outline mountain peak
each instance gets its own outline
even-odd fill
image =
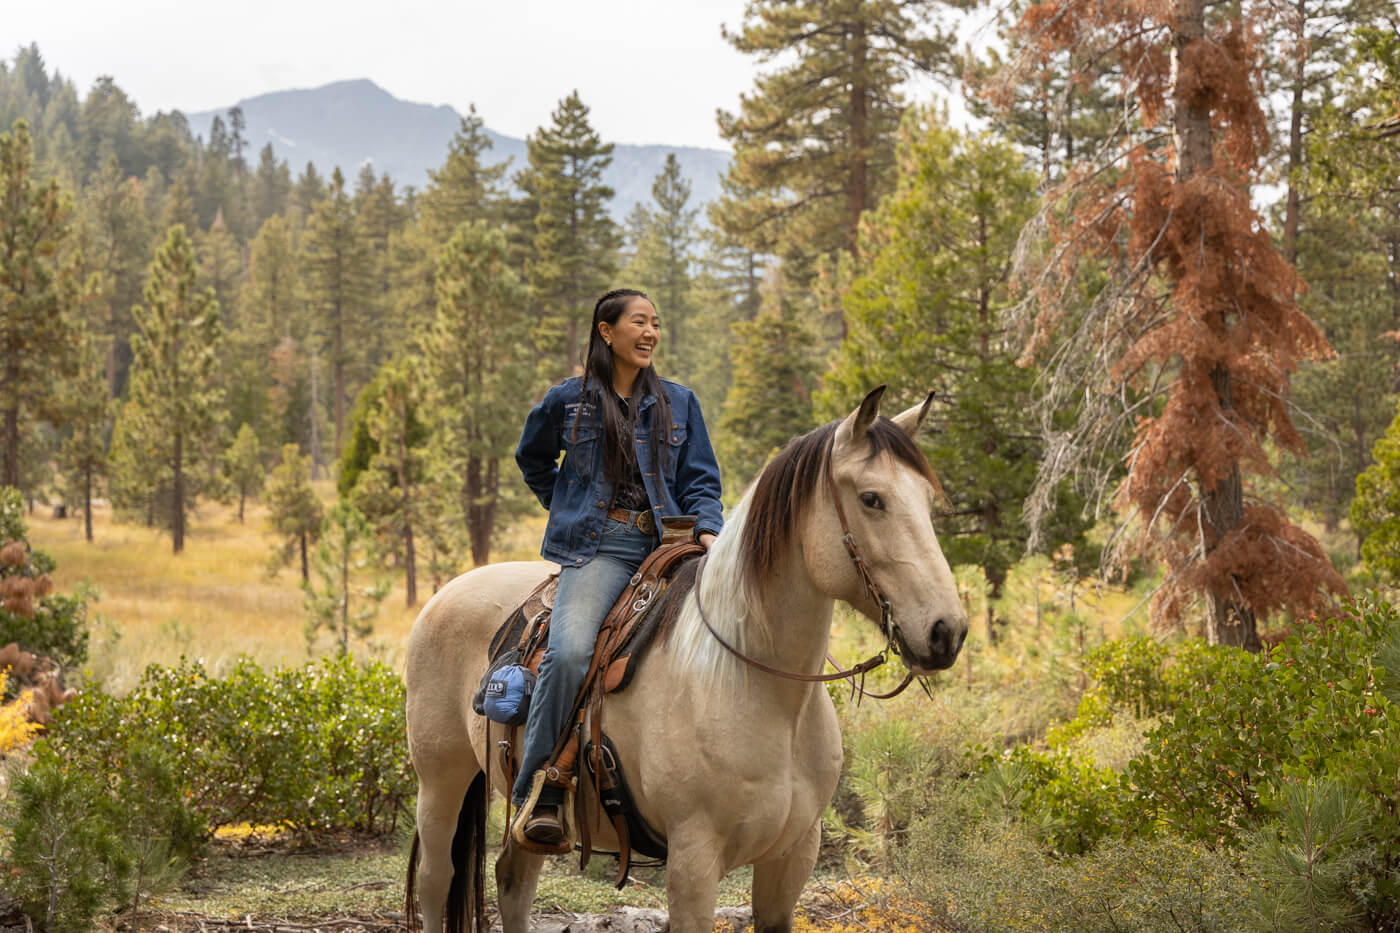
[[[246,123],[245,137],[253,154],[270,142],[277,157],[288,161],[296,174],[310,161],[324,177],[338,166],[349,175],[368,161],[379,175],[387,173],[399,186],[425,187],[429,170],[442,164],[462,118],[451,106],[402,101],[370,79],[363,77],[332,82],[315,88],[281,90],[239,100]],[[719,176],[725,171],[730,157],[724,151],[686,147],[618,145],[603,181],[617,192],[610,207],[614,218],[624,218],[634,204],[648,200],[653,179],[661,171],[667,152],[676,152],[686,176],[692,181],[693,205],[699,207],[719,194]],[[483,157],[489,165],[510,158],[517,167],[525,163],[525,141],[486,130],[494,146]],[[206,138],[214,116],[226,113],[221,110],[188,114],[191,131]]]

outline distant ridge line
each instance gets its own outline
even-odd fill
[[[379,175],[387,173],[401,189],[409,184],[420,191],[428,184],[428,171],[441,165],[463,117],[451,106],[402,101],[367,77],[338,80],[314,88],[274,90],[238,101],[246,122],[247,157],[251,159],[269,142],[278,158],[285,159],[296,176],[310,160],[324,176],[338,165],[351,181],[367,161]],[[729,165],[730,153],[701,147],[615,143],[613,161],[602,180],[616,191],[610,210],[615,220],[622,220],[636,204],[650,202],[652,182],[663,166],[666,154],[673,151],[692,186],[691,207],[701,207],[720,196],[720,179]],[[487,128],[483,130],[493,145],[484,158],[488,165],[511,159],[512,171],[526,163],[526,141]],[[207,139],[214,116],[226,117],[229,108],[187,114],[192,132]]]

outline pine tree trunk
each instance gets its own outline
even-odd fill
[[[337,457],[341,450],[344,414],[345,382],[343,351],[343,330],[341,318],[342,310],[339,300],[337,300],[335,310],[335,322],[333,326],[334,408],[335,423],[334,428],[334,450]]]
[[[1173,134],[1178,163],[1176,184],[1180,185],[1213,167],[1212,138],[1209,107],[1198,100],[1188,97],[1183,87],[1192,84],[1181,80],[1183,51],[1204,38],[1205,0],[1177,0],[1176,30],[1173,36]],[[1202,542],[1205,560],[1242,522],[1244,513],[1242,478],[1238,462],[1231,464],[1222,478],[1209,488],[1200,483],[1205,541]],[[1253,610],[1239,598],[1238,591],[1233,586],[1218,588],[1208,594],[1207,638],[1210,643],[1240,646],[1256,652],[1260,647]],[[1232,406],[1232,373],[1225,366],[1214,366],[1209,374],[1220,409],[1227,419]],[[1222,342],[1229,336],[1223,330],[1214,337]]]
[[[340,655],[343,657],[348,655],[348,609],[349,599],[348,576],[348,568],[350,557],[351,542],[347,533],[342,540],[340,595],[341,622],[340,627]]]
[[[85,528],[85,539],[89,542],[93,542],[92,507],[92,467],[89,463],[84,470],[84,506]]]
[[[473,562],[478,567],[487,562],[489,547],[483,547],[483,532],[489,538],[489,530],[483,528],[483,515],[479,504],[482,490],[482,466],[480,457],[472,454],[467,461],[464,489],[465,509],[468,521],[468,533]]]
[[[302,531],[299,536],[300,545],[301,571],[302,578],[304,583],[309,583],[308,539],[308,532]]]
[[[172,520],[173,552],[177,554],[182,553],[184,542],[184,483],[182,458],[183,454],[183,441],[182,432],[176,430],[174,439],[173,479],[172,502]]]
[[[858,257],[860,219],[867,206],[868,168],[868,91],[865,74],[868,46],[864,20],[857,20],[853,27],[851,39],[852,47],[851,73],[853,77],[849,97],[849,151],[852,158],[847,188],[848,250],[853,257]],[[846,329],[843,321],[842,334],[844,339]]]
[[[4,441],[3,462],[0,466],[0,486],[19,488],[19,402],[14,398],[4,411]],[[6,385],[15,386],[18,380],[17,367],[8,367],[12,371],[7,373]]]
[[[1302,166],[1303,156],[1302,122],[1303,115],[1306,56],[1300,50],[1293,77],[1287,172],[1287,194],[1282,244],[1284,257],[1290,265],[1296,265],[1298,253],[1298,236],[1300,224],[1300,193],[1297,186],[1297,178]],[[1306,22],[1305,0],[1298,0],[1295,7],[1297,30],[1301,33]],[[1295,39],[1302,40],[1304,36],[1298,35]]]
[[[311,402],[309,412],[309,438],[310,452],[312,459],[311,476],[313,480],[318,478],[320,469],[324,462],[324,453],[322,449],[319,425],[319,354],[313,349],[311,360]]]
[[[402,516],[404,527],[406,594],[406,605],[410,608],[416,606],[416,567],[413,528],[413,518],[412,489],[409,476],[407,443],[408,417],[406,402],[401,411],[400,425],[403,433],[399,434],[397,476],[402,495]]]
[[[245,511],[246,489],[240,485],[240,497],[238,517],[240,524],[245,523]]]

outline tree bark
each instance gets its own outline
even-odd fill
[[[340,601],[341,618],[340,631],[340,653],[342,657],[348,655],[348,639],[349,635],[348,620],[349,591],[348,584],[348,567],[350,560],[350,554],[351,542],[348,534],[343,534],[341,560]]]
[[[173,552],[177,554],[182,552],[184,544],[184,483],[182,458],[183,454],[183,433],[177,430],[174,438],[172,509],[172,522]]]
[[[343,342],[342,309],[341,302],[337,299],[335,309],[335,322],[333,326],[334,408],[335,423],[334,428],[334,448],[337,458],[341,451],[344,415],[345,383],[343,352]]]
[[[299,536],[301,564],[301,574],[304,583],[309,583],[308,540],[308,532],[302,531]]]
[[[847,189],[848,233],[848,250],[854,259],[859,257],[859,225],[861,217],[867,207],[868,191],[868,91],[865,74],[868,54],[868,44],[865,21],[859,19],[852,25],[851,44],[852,81],[849,96],[849,149],[851,160]],[[843,321],[843,337],[845,336],[845,326]]]
[[[19,488],[19,402],[14,400],[6,408],[4,414],[4,441],[3,462],[0,466],[0,486]],[[18,379],[17,367],[13,379],[7,374],[6,385],[15,386]]]
[[[84,470],[84,506],[85,528],[85,541],[93,542],[92,507],[92,467],[90,463]]]
[[[1303,145],[1302,132],[1306,55],[1302,52],[1306,19],[1305,0],[1300,0],[1295,4],[1297,31],[1295,38],[1299,50],[1293,76],[1287,171],[1287,193],[1282,244],[1284,257],[1290,265],[1296,265],[1298,252],[1298,236],[1300,224],[1300,193],[1297,186],[1297,177],[1303,162]]]

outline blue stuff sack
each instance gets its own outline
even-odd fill
[[[492,721],[509,726],[517,726],[526,722],[530,703],[536,682],[536,674],[520,664],[506,663],[494,667],[483,681],[479,691],[480,707],[478,711]]]

